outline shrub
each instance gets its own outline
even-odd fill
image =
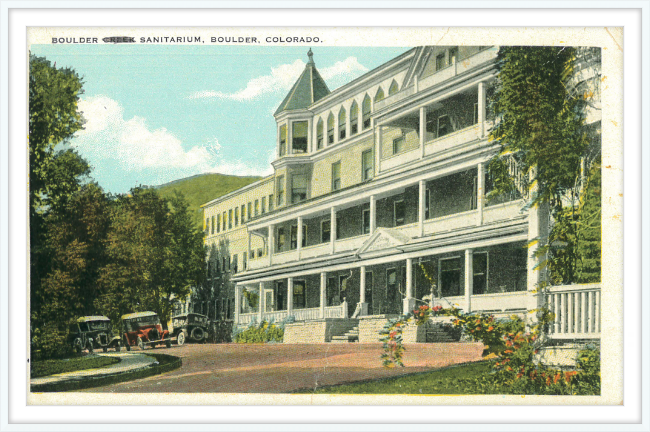
[[[48,324],[40,328],[35,328],[32,333],[31,348],[31,362],[48,359],[54,359],[63,358],[72,354],[72,347],[67,341],[67,333],[60,331],[56,324]]]
[[[278,342],[282,342],[284,333],[283,328],[275,325],[266,321],[262,321],[259,326],[253,323],[245,330],[235,334],[233,340],[237,343],[255,343]]]

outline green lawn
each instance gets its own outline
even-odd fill
[[[79,356],[66,359],[57,359],[35,362],[31,364],[31,377],[34,378],[69,372],[97,368],[102,367],[119,362],[120,358],[100,356]]]
[[[479,362],[466,365],[451,367],[435,371],[366,382],[318,388],[314,393],[331,394],[486,394],[493,393],[484,388],[480,384],[476,384],[475,378],[489,374],[491,370],[490,362]],[[305,393],[311,393],[314,391],[306,390]]]

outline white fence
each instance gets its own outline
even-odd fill
[[[294,317],[296,321],[304,321],[321,319],[321,307],[313,308],[293,309],[291,313]],[[344,302],[336,306],[325,307],[325,318],[347,318],[348,302]],[[262,315],[262,320],[278,323],[284,320],[288,315],[288,311],[284,310],[282,311],[278,311],[264,312]],[[240,325],[247,325],[253,322],[259,322],[259,312],[253,313],[240,313],[237,324]]]
[[[600,338],[601,326],[601,289],[599,285],[571,285],[569,286],[558,286],[550,288],[547,300],[548,307],[555,315],[555,320],[551,327],[549,336],[554,339],[587,339]]]

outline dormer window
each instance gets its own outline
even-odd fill
[[[354,101],[350,109],[350,136],[354,135],[358,133],[358,118],[359,112],[357,103]]]
[[[287,126],[283,124],[280,128],[279,156],[284,156],[286,153],[287,147],[286,149],[287,139]]]
[[[362,110],[362,126],[363,130],[370,128],[371,124],[371,100],[370,98],[367,94],[363,101]]]
[[[308,121],[297,121],[292,123],[292,153],[307,153],[308,135]]]
[[[322,119],[319,119],[317,126],[317,149],[322,149],[324,144],[324,136],[323,123]]]
[[[328,144],[333,144],[334,142],[334,116],[330,113],[329,117],[328,118],[328,125],[327,123],[328,129]]]
[[[339,140],[342,140],[346,138],[346,112],[344,108],[341,108],[341,109],[339,113],[339,124],[338,128],[339,132]]]
[[[376,102],[378,102],[384,99],[385,95],[383,90],[380,86],[374,98],[375,103]]]

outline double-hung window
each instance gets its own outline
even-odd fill
[[[332,191],[335,191],[341,189],[341,162],[339,161],[332,164]]]
[[[362,212],[362,233],[365,234],[369,234],[370,232],[370,209],[363,209]]]
[[[283,156],[286,154],[287,144],[287,126],[283,124],[280,128],[280,132],[279,134],[280,136],[279,141],[280,139],[279,146],[279,156]]]
[[[301,174],[296,174],[292,176],[292,203],[297,203],[306,199],[307,197],[307,185],[308,181],[307,179],[307,175]]]
[[[297,121],[292,123],[292,153],[307,153],[308,136],[308,121]]]
[[[284,176],[279,176],[277,179],[276,183],[277,183],[276,187],[277,193],[277,205],[280,206],[284,204],[284,193],[285,189],[284,180]]]
[[[331,224],[330,220],[325,220],[321,222],[321,243],[325,243],[330,241],[331,235]]]
[[[404,200],[401,199],[394,202],[394,226],[399,226],[404,225],[405,215],[405,209]]]
[[[362,153],[362,180],[365,181],[373,178],[374,170],[374,161],[372,148]]]

